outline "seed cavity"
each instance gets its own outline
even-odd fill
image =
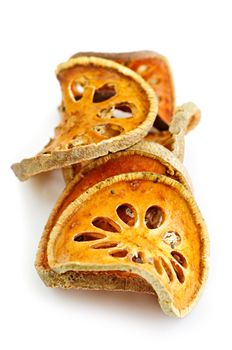
[[[118,243],[116,242],[102,242],[104,243],[99,243],[91,246],[91,248],[96,249],[106,249],[113,248],[118,246]]]
[[[120,126],[112,124],[105,124],[101,125],[97,125],[93,127],[93,131],[99,134],[99,135],[103,136],[107,138],[114,137],[120,135],[124,130],[124,128]]]
[[[90,241],[97,240],[104,238],[105,238],[105,235],[100,233],[92,232],[82,232],[84,233],[79,233],[74,236],[73,240],[76,242],[86,242]]]
[[[74,101],[79,101],[82,97],[84,93],[84,89],[85,91],[84,85],[77,81],[74,81],[71,86],[71,90],[74,98],[76,100]]]
[[[122,250],[118,250],[110,253],[110,254],[112,257],[123,258],[126,256],[127,256],[128,252],[128,251],[124,249]]]
[[[175,261],[171,260],[171,263],[176,275],[176,276],[180,283],[184,283],[185,279],[185,277],[182,269]]]
[[[136,211],[132,205],[130,204],[121,204],[117,209],[117,213],[120,219],[129,226],[134,226],[137,220],[137,215]]]
[[[113,107],[105,108],[98,112],[97,116],[100,118],[108,119],[112,118],[121,119],[125,119],[132,118],[133,116],[132,109],[129,103],[128,102],[124,102],[114,105]]]
[[[125,119],[133,117],[132,110],[129,104],[130,103],[124,103],[116,104],[114,108],[113,109],[112,114],[112,118]]]
[[[161,263],[165,271],[170,282],[172,282],[174,278],[172,271],[167,262],[161,257],[160,256]]]
[[[162,209],[160,207],[156,206],[152,206],[148,208],[145,215],[145,222],[146,226],[150,229],[155,229],[161,226],[164,220],[164,213]]]
[[[158,274],[162,274],[162,267],[159,260],[156,258],[154,258],[154,266],[156,270],[158,273]]]
[[[93,98],[93,102],[96,103],[102,102],[107,100],[111,98],[116,95],[116,91],[114,86],[109,84],[104,84],[103,86],[98,89],[95,90]]]
[[[177,232],[173,231],[169,231],[165,233],[162,238],[163,242],[168,245],[173,249],[181,243],[181,238],[179,234]]]
[[[92,224],[96,227],[101,229],[105,231],[114,232],[121,232],[121,229],[119,225],[114,222],[114,221],[109,218],[105,217],[96,217],[92,222]]]
[[[141,252],[138,252],[138,254],[133,256],[132,259],[133,262],[142,264],[143,262],[143,257]]]
[[[185,268],[187,268],[187,262],[185,258],[181,253],[176,251],[172,251],[171,254],[176,261],[182,266]]]

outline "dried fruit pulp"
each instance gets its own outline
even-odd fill
[[[89,188],[101,181],[113,176],[125,173],[139,171],[147,171],[159,174],[163,174],[172,177],[178,181],[182,182],[186,185],[183,181],[183,178],[180,177],[177,172],[173,171],[173,175],[169,174],[169,169],[157,159],[131,151],[119,152],[110,156],[99,162],[98,166],[91,166],[91,164],[87,165],[65,189],[47,224],[48,231],[50,231],[57,220],[66,207]],[[46,265],[46,256],[44,256],[44,262]]]
[[[29,177],[42,172],[67,166],[80,162],[106,155],[110,152],[116,152],[129,147],[141,140],[147,134],[155,119],[158,108],[157,98],[151,87],[139,76],[132,71],[112,61],[94,57],[80,57],[57,66],[57,76],[60,81],[62,90],[64,117],[61,123],[56,129],[56,135],[37,156],[23,160],[19,163],[13,164],[12,168],[19,180],[25,180]]]
[[[73,143],[73,148],[75,145],[75,139],[82,137],[81,145],[85,144],[96,143],[118,134],[123,134],[139,126],[144,120],[149,110],[149,102],[144,96],[144,92],[141,88],[138,83],[113,70],[91,66],[87,68],[84,66],[79,66],[68,69],[68,71],[60,72],[58,77],[61,82],[62,89],[66,107],[66,111],[64,114],[64,121],[56,129],[56,137],[44,151],[47,152],[55,150],[57,146],[59,150],[65,149]],[[118,103],[126,102],[132,105],[133,117],[128,119],[110,118],[102,118],[98,116],[100,112],[106,108],[112,108]],[[105,101],[94,103],[93,98],[95,89],[99,88],[103,85],[108,83],[115,86],[116,91],[116,95]],[[76,81],[86,85],[86,90],[80,100],[74,102],[70,94],[70,90],[68,87],[74,76]],[[110,124],[111,133],[95,129],[98,126],[106,126]]]
[[[59,272],[64,272],[74,268],[78,270],[86,269],[91,270],[123,270],[136,272],[143,278],[147,273],[155,279],[159,279],[172,298],[174,307],[180,310],[187,308],[194,300],[203,283],[205,271],[204,263],[205,243],[203,239],[204,225],[186,190],[181,185],[166,177],[147,173],[135,173],[112,178],[92,187],[89,193],[80,197],[72,206],[71,210],[64,211],[58,225],[53,229],[49,243],[49,266]],[[160,209],[163,214],[162,220],[157,220],[154,229],[149,229],[147,220],[153,221],[147,217],[147,211],[155,206]],[[129,208],[126,219],[118,209],[123,206]],[[171,244],[169,240],[174,233],[179,238]],[[128,218],[134,219],[129,223]]]
[[[87,56],[93,56],[102,57],[108,59],[113,60],[121,64],[126,66],[142,76],[142,78],[148,82],[152,87],[157,94],[159,98],[159,103],[158,116],[156,124],[158,129],[162,130],[167,129],[172,119],[174,113],[175,107],[175,97],[172,76],[167,60],[162,56],[156,53],[147,51],[141,52],[122,53],[117,54],[111,53],[82,52],[75,55],[72,57]]]

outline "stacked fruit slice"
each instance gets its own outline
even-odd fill
[[[53,287],[114,290],[126,290],[156,294],[163,310],[169,315],[181,317],[188,313],[196,301],[204,285],[207,276],[208,238],[204,221],[192,195],[191,181],[182,163],[184,154],[184,135],[197,124],[200,118],[200,111],[194,103],[187,103],[176,109],[174,98],[174,90],[170,71],[166,59],[157,54],[149,52],[112,54],[79,53],[57,68],[57,75],[62,91],[62,101],[60,107],[61,121],[55,130],[55,136],[38,155],[13,165],[14,172],[22,180],[44,171],[61,168],[67,184],[51,214],[42,236],[36,259],[36,269],[46,285]]]

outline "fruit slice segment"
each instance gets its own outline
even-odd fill
[[[182,183],[186,188],[191,189],[191,182],[187,173],[183,165],[170,152],[160,145],[143,141],[142,141],[131,148],[117,153],[105,156],[90,162],[81,168],[79,170],[75,177],[67,186],[61,195],[57,203],[50,216],[42,237],[36,261],[36,267],[43,280],[49,279],[50,273],[47,262],[46,247],[52,229],[67,206],[71,204],[74,200],[91,187],[100,182],[110,177],[124,173],[143,171],[147,171],[168,176]],[[145,290],[149,289],[149,285],[143,286]],[[51,281],[49,280],[48,284],[51,285]]]
[[[64,117],[61,123],[55,130],[55,138],[34,158],[26,159],[12,167],[19,179],[24,180],[31,176],[41,172],[73,164],[87,159],[91,159],[129,147],[139,141],[147,134],[155,119],[158,108],[158,102],[154,91],[141,77],[129,69],[109,60],[94,57],[78,57],[58,66],[57,75],[62,88]]]
[[[190,193],[180,184],[174,180],[161,175],[140,172],[120,175],[107,179],[91,188],[65,209],[51,233],[47,248],[48,262],[51,269],[58,274],[62,274],[68,271],[92,271],[96,275],[98,271],[125,271],[141,277],[156,291],[162,309],[168,314],[181,317],[188,313],[198,297],[206,278],[207,266],[208,243],[206,229],[200,213]]]
[[[110,53],[88,52],[82,52],[75,54],[72,58],[83,56],[91,56],[100,57],[118,62],[119,63],[126,66],[142,76],[142,78],[150,84],[158,96],[159,100],[159,106],[158,115],[153,126],[160,130],[167,129],[171,121],[175,108],[175,97],[173,81],[171,71],[167,59],[163,56],[157,53],[150,51],[137,51],[139,52],[117,53]]]

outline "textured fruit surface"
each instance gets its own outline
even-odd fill
[[[70,203],[82,193],[92,186],[101,181],[107,178],[112,176],[131,172],[146,171],[152,172],[157,174],[161,174],[169,176],[177,180],[183,182],[187,186],[187,182],[184,181],[184,178],[181,178],[178,173],[172,170],[163,164],[157,159],[150,157],[143,156],[143,155],[134,153],[134,155],[132,151],[124,154],[122,153],[107,158],[107,161],[97,162],[96,166],[84,168],[82,172],[79,173],[78,180],[70,189],[68,187],[68,194],[65,200],[62,205],[62,210]]]
[[[60,126],[56,129],[56,136],[53,142],[49,144],[45,151],[68,149],[76,146],[99,142],[109,138],[124,134],[139,126],[144,120],[148,114],[150,105],[148,99],[144,96],[144,92],[140,85],[135,81],[112,69],[93,65],[82,65],[77,63],[73,67],[62,70],[58,73],[58,78],[61,84],[63,99],[63,111],[64,120]]]
[[[158,108],[158,102],[154,91],[140,76],[131,70],[113,61],[94,57],[79,57],[57,66],[57,76],[60,82],[62,93],[62,120],[55,130],[55,135],[38,155],[32,158],[22,160],[20,163],[13,164],[12,168],[19,179],[24,180],[31,176],[41,172],[63,167],[118,151],[129,147],[140,141],[148,132],[155,120]]]
[[[165,57],[157,53],[150,51],[142,51],[138,52],[116,53],[80,52],[72,57],[77,57],[85,55],[88,56],[94,56],[106,58],[113,60],[128,67],[140,75],[145,80],[150,84],[158,96],[159,100],[159,105],[158,116],[155,123],[156,127],[160,130],[167,129],[167,125],[170,124],[175,108],[175,97],[174,88],[171,71],[167,60]]]
[[[66,187],[57,202],[51,214],[44,231],[41,241],[42,242],[37,259],[38,269],[42,268],[42,270],[48,268],[47,260],[46,247],[51,231],[53,227],[66,207],[87,190],[96,184],[110,177],[131,172],[146,171],[165,175],[182,183],[187,189],[191,190],[191,182],[186,171],[183,166],[170,152],[166,150],[160,145],[143,141],[129,150],[118,152],[86,163],[83,167],[74,169],[77,171],[76,175]]]
[[[207,245],[207,237],[205,227],[200,213],[189,192],[180,184],[175,181],[164,176],[147,173],[131,173],[110,178],[94,186],[77,199],[65,210],[52,231],[48,246],[48,260],[50,267],[59,273],[71,270],[84,270],[103,271],[118,270],[136,273],[150,283],[157,293],[161,305],[165,312],[179,316],[184,315],[190,308],[196,299],[204,282],[206,273]]]

